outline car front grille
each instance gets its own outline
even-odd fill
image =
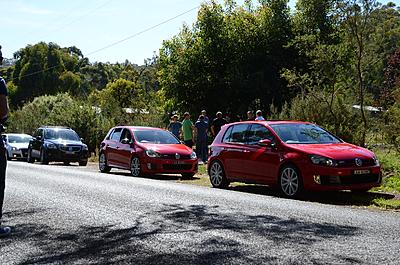
[[[337,161],[338,167],[355,167],[357,166],[355,160],[356,159],[350,159],[346,160],[339,160]],[[362,163],[362,166],[366,167],[367,166],[373,166],[375,165],[375,161],[372,159],[361,159]]]
[[[67,152],[77,152],[81,151],[81,146],[61,146],[58,148],[62,151]]]
[[[163,169],[168,170],[191,170],[192,168],[192,164],[164,164],[163,167]]]
[[[321,178],[321,184],[324,185],[350,185],[354,184],[373,183],[378,183],[380,179],[380,175],[378,174],[359,174],[361,175],[340,176],[332,176],[322,175]]]
[[[177,154],[163,154],[162,153],[161,158],[166,159],[170,159],[177,160],[176,155]],[[190,155],[184,155],[180,154],[179,157],[180,160],[190,159]]]

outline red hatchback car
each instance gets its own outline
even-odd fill
[[[113,168],[127,169],[131,171],[132,176],[150,175],[166,173],[169,174],[180,174],[184,177],[189,178],[196,174],[198,167],[198,162],[195,151],[181,143],[174,135],[167,131],[157,128],[134,126],[119,126],[111,129],[101,144],[100,148],[99,165],[100,172],[108,172]]]
[[[316,190],[320,191],[339,190],[366,191],[373,187],[379,186],[381,182],[381,171],[379,162],[373,152],[366,149],[345,142],[316,125],[305,122],[283,121],[274,121],[256,122],[242,122],[225,125],[221,130],[212,144],[208,167],[208,171],[212,185],[219,188],[227,187],[233,181],[264,184],[279,188],[286,197],[295,197],[304,190]]]

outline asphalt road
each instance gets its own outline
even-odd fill
[[[121,171],[109,174],[100,174],[96,169],[73,166],[29,164],[24,162],[9,162],[5,207],[5,223],[13,226],[14,232],[11,237],[0,239],[0,264],[201,264],[400,264],[400,214],[278,198],[271,196],[208,188],[176,183],[172,180],[140,178],[133,178]]]

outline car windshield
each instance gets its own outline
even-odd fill
[[[179,144],[180,142],[169,132],[161,130],[139,130],[134,132],[135,137],[137,142],[142,143],[163,144]]]
[[[52,130],[46,130],[45,134],[45,138],[48,139],[52,140],[53,139],[58,139],[76,141],[80,141],[80,139],[78,135],[73,130],[63,129],[56,129]]]
[[[321,144],[340,143],[341,140],[328,132],[317,126],[313,124],[291,123],[285,124],[275,124],[271,125],[272,128],[280,138],[284,142],[290,144]]]
[[[9,135],[8,138],[8,142],[11,143],[29,143],[29,142],[32,138],[29,136],[24,136],[26,135],[21,136],[15,135]]]

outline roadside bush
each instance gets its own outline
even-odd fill
[[[315,123],[348,142],[360,144],[361,138],[361,126],[354,121],[360,120],[358,117],[358,113],[352,110],[352,105],[349,100],[345,100],[345,95],[334,95],[321,91],[314,91],[304,96],[298,96],[291,101],[290,104],[285,104],[279,116],[280,119],[285,119],[307,121]]]
[[[385,114],[385,124],[383,128],[384,133],[386,142],[391,145],[396,149],[399,154],[400,152],[400,102],[398,102],[392,106]]]
[[[41,126],[66,126],[75,130],[85,141],[88,145],[90,150],[94,151],[98,143],[97,136],[105,130],[99,129],[99,118],[93,108],[85,102],[75,100],[69,95],[64,93],[53,96],[43,96],[35,98],[32,102],[28,103],[18,110],[11,112],[9,124],[7,128],[8,132],[15,132],[32,134],[34,130]]]

